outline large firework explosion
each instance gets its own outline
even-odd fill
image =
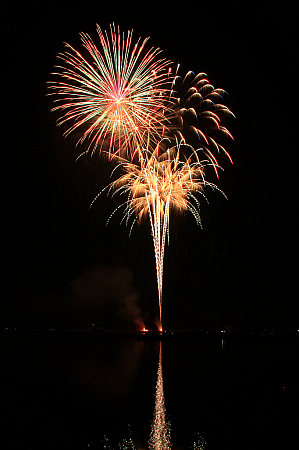
[[[230,155],[224,146],[226,138],[233,139],[227,128],[221,125],[222,118],[233,114],[224,104],[225,90],[212,87],[204,73],[195,74],[189,71],[183,79],[178,74],[179,65],[173,72],[170,61],[158,57],[161,50],[146,46],[148,38],[141,42],[140,38],[133,44],[132,31],[128,31],[127,36],[112,24],[110,28],[110,35],[97,26],[100,43],[99,49],[87,34],[80,33],[85,56],[66,43],[66,52],[57,55],[62,62],[53,74],[55,79],[48,84],[57,105],[52,109],[62,112],[57,125],[66,124],[65,136],[77,130],[81,132],[79,142],[89,141],[88,151],[104,153],[116,158],[117,166],[121,170],[119,177],[108,186],[108,193],[125,194],[127,199],[117,209],[124,208],[123,220],[127,223],[141,223],[143,219],[149,218],[154,245],[159,298],[160,330],[162,330],[162,299],[163,265],[166,236],[169,229],[170,212],[182,213],[188,211],[192,213],[197,223],[201,225],[199,194],[205,197],[204,192],[207,186],[219,190],[214,183],[207,181],[206,168],[211,165],[218,178],[218,154],[223,153],[231,160]]]
[[[59,110],[62,114],[58,121],[58,125],[66,124],[67,128],[64,134],[68,135],[78,129],[82,135],[79,139],[79,144],[87,139],[92,152],[103,150],[132,160],[136,154],[145,146],[155,146],[161,139],[168,122],[168,116],[173,112],[170,108],[169,95],[172,79],[170,61],[157,57],[162,51],[158,48],[147,48],[148,38],[141,42],[140,38],[133,45],[132,31],[128,31],[126,36],[118,30],[112,24],[110,28],[110,35],[97,26],[97,30],[100,43],[98,48],[88,34],[80,33],[83,49],[81,53],[66,43],[66,51],[57,55],[62,64],[56,66],[52,75],[54,80],[49,82],[49,87],[57,105],[51,111]]]

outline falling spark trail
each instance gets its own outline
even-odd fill
[[[205,198],[204,189],[208,187],[221,192],[216,185],[205,180],[205,171],[208,166],[215,166],[208,160],[199,160],[198,152],[191,147],[184,144],[178,144],[170,148],[166,147],[165,140],[156,147],[154,152],[143,153],[143,157],[137,165],[120,159],[117,167],[124,173],[104,189],[108,189],[108,195],[112,190],[114,195],[127,194],[127,200],[114,211],[109,218],[108,222],[114,213],[124,206],[124,214],[123,219],[127,224],[131,218],[135,224],[149,217],[154,248],[159,301],[159,328],[162,332],[162,303],[163,267],[166,236],[169,230],[170,211],[180,214],[188,211],[192,213],[198,225],[201,225],[200,212],[200,203],[195,194],[200,194]],[[185,155],[189,151],[189,158]],[[96,202],[97,196],[92,203]]]

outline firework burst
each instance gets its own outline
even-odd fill
[[[175,75],[171,97],[173,102],[173,108],[175,113],[172,117],[172,125],[170,135],[175,136],[176,138],[188,143],[196,148],[200,146],[203,150],[202,154],[204,158],[208,158],[214,166],[217,176],[218,156],[221,152],[225,154],[232,163],[232,160],[223,143],[228,139],[233,139],[233,137],[226,127],[222,126],[221,123],[225,116],[235,116],[224,104],[224,96],[228,95],[223,89],[215,88],[209,82],[205,73],[200,73],[195,76],[194,72],[189,71],[182,80],[181,76]]]
[[[128,31],[126,35],[112,24],[109,33],[96,26],[100,43],[97,47],[88,34],[80,33],[83,49],[81,53],[67,43],[65,52],[58,54],[61,64],[56,66],[49,88],[56,104],[52,110],[61,112],[57,124],[65,126],[65,135],[79,132],[78,143],[89,142],[86,152],[101,152],[117,159],[116,169],[120,168],[122,172],[118,179],[107,186],[108,193],[126,195],[127,200],[118,207],[124,210],[123,220],[127,223],[139,223],[149,218],[154,246],[159,297],[160,327],[162,331],[162,289],[164,253],[166,237],[169,230],[170,212],[182,213],[190,211],[201,226],[199,194],[205,197],[204,191],[208,187],[219,190],[216,185],[207,181],[207,167],[211,166],[218,177],[219,168],[218,159],[222,152],[232,162],[229,152],[225,149],[226,139],[234,139],[223,123],[225,116],[235,116],[224,104],[225,91],[210,84],[205,73],[188,72],[183,79],[178,74],[178,70],[172,75],[171,62],[160,57],[161,49],[147,46],[148,39],[133,41],[132,31]]]
[[[170,61],[157,57],[162,51],[158,48],[147,48],[148,38],[141,42],[140,38],[133,44],[132,31],[128,31],[126,36],[112,24],[110,28],[110,35],[97,26],[97,30],[101,46],[96,46],[87,33],[80,33],[84,51],[80,53],[71,46],[65,43],[66,51],[58,55],[62,65],[56,65],[56,71],[51,74],[56,77],[54,81],[49,82],[49,87],[57,105],[51,111],[59,110],[63,115],[58,119],[58,125],[66,124],[65,136],[80,129],[81,134],[78,143],[82,143],[87,139],[89,143],[88,150],[92,149],[92,152],[104,150],[112,155],[116,154],[126,159],[133,160],[135,155],[144,147],[154,147],[161,139],[169,120],[170,109],[169,94],[172,81]]]
[[[113,212],[108,221],[116,211],[123,207],[124,211],[123,219],[127,224],[132,221],[131,230],[135,222],[140,223],[149,217],[154,246],[159,300],[160,330],[162,330],[162,296],[164,252],[167,233],[169,229],[170,212],[183,213],[190,210],[198,224],[201,225],[200,212],[200,202],[196,194],[200,194],[205,197],[204,190],[207,186],[219,190],[215,184],[208,182],[205,178],[205,171],[207,166],[214,165],[208,160],[203,160],[199,157],[201,150],[195,150],[190,146],[183,143],[178,143],[173,147],[168,147],[170,140],[164,139],[157,146],[154,152],[142,152],[140,162],[136,164],[121,160],[116,168],[120,168],[124,173],[103,190],[108,189],[108,194],[112,192],[119,195],[126,194],[127,200],[123,203]],[[93,202],[99,197],[97,196]]]

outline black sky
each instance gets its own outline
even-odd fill
[[[130,238],[128,230],[116,219],[105,226],[114,204],[104,197],[90,211],[89,203],[110,178],[105,162],[93,158],[74,162],[78,152],[73,138],[63,139],[50,110],[52,101],[46,97],[46,84],[58,53],[66,42],[78,47],[80,30],[96,38],[96,22],[105,30],[113,20],[122,30],[133,29],[136,36],[151,37],[152,45],[162,47],[165,57],[181,64],[182,71],[206,72],[212,84],[229,92],[228,105],[237,117],[229,126],[236,140],[231,149],[234,165],[226,163],[218,185],[228,195],[228,202],[220,195],[208,194],[211,203],[202,205],[202,231],[191,215],[173,220],[170,229],[170,246],[166,248],[164,290],[164,318],[166,327],[186,328],[222,324],[269,325],[298,325],[298,302],[296,298],[297,235],[296,218],[296,164],[297,145],[292,135],[291,120],[296,101],[292,83],[295,57],[293,20],[295,1],[287,4],[279,11],[260,2],[230,6],[202,5],[198,3],[164,5],[132,3],[127,4],[92,2],[79,8],[62,4],[34,9],[24,5],[17,10],[6,4],[2,28],[2,95],[5,101],[3,111],[1,196],[2,224],[2,327],[42,327],[87,326],[91,321],[108,328],[114,325],[126,327],[139,316],[144,316],[151,325],[158,311],[153,247],[148,225],[135,229]],[[108,296],[109,287],[119,282],[120,289]],[[96,274],[103,283],[93,285]],[[88,297],[85,290],[93,289],[95,293]]]

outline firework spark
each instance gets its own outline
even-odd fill
[[[58,120],[58,125],[66,124],[67,128],[64,134],[67,135],[81,128],[81,136],[78,143],[83,143],[87,138],[90,142],[87,151],[92,148],[92,152],[103,150],[111,154],[117,154],[132,161],[135,154],[145,146],[155,146],[161,139],[168,121],[167,117],[170,113],[169,102],[169,94],[172,82],[170,61],[157,57],[162,51],[158,48],[147,48],[148,38],[141,42],[140,38],[133,44],[132,31],[128,31],[126,36],[112,24],[110,28],[110,36],[97,25],[97,30],[100,41],[100,47],[96,46],[87,33],[80,33],[81,39],[85,52],[80,53],[71,46],[65,43],[66,51],[58,55],[62,63],[56,67],[56,71],[52,74],[56,79],[48,83],[57,104],[51,111],[59,110],[63,114]]]
[[[167,147],[168,140],[164,139],[157,146],[154,152],[143,152],[141,160],[136,164],[121,160],[118,166],[125,173],[103,190],[108,189],[108,193],[119,194],[127,194],[127,200],[114,211],[108,220],[121,206],[125,207],[123,219],[127,224],[132,220],[132,227],[135,222],[141,223],[145,219],[149,217],[154,246],[159,300],[160,330],[162,330],[162,295],[164,250],[167,233],[169,229],[170,211],[178,213],[189,211],[193,214],[197,224],[201,225],[200,210],[200,203],[196,195],[199,193],[205,197],[204,190],[207,186],[219,190],[215,184],[208,182],[205,178],[205,171],[207,166],[211,165],[211,161],[199,159],[200,150],[195,151],[192,147],[181,143],[171,147]],[[97,196],[93,202],[99,197]]]

